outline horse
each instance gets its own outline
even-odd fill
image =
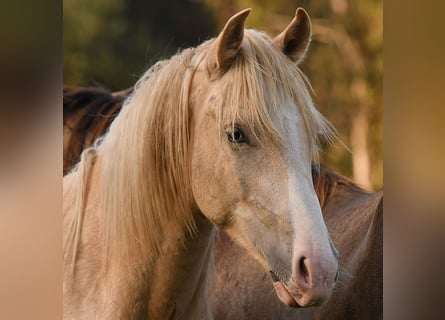
[[[212,319],[211,309],[206,290],[216,228],[223,230],[255,260],[269,274],[279,300],[289,307],[306,307],[322,305],[329,300],[338,277],[338,255],[326,228],[311,178],[311,158],[316,155],[318,136],[332,137],[332,127],[313,105],[306,78],[298,67],[307,50],[311,35],[310,17],[300,7],[286,29],[273,39],[258,31],[244,29],[244,23],[251,9],[243,10],[230,18],[219,35],[195,48],[186,49],[149,70],[138,80],[131,95],[105,135],[82,153],[79,163],[64,178],[63,226],[64,230],[64,318],[79,319],[91,318]]]
[[[272,296],[264,294],[270,285],[268,275],[261,270],[245,251],[230,239],[223,230],[218,231],[214,248],[216,277],[209,293],[212,303],[214,319],[280,319],[284,320],[299,319],[329,319],[333,320],[350,319],[382,319],[382,305],[383,293],[382,282],[383,272],[382,268],[383,244],[383,192],[371,193],[364,190],[347,178],[322,165],[312,163],[312,179],[328,230],[339,252],[341,267],[339,282],[329,302],[321,307],[295,311],[285,308]],[[93,141],[103,135],[111,122],[121,109],[123,102],[131,92],[132,88],[117,92],[111,92],[102,88],[64,87],[64,120],[74,125],[75,131],[68,127],[64,134],[68,135],[65,141],[75,140],[88,148]],[[80,151],[71,144],[64,144],[64,155],[69,154],[72,159],[80,159]],[[64,161],[64,173],[73,167],[68,161]],[[84,118],[77,117],[77,112],[79,108],[83,109]],[[90,131],[93,135],[86,141],[86,133],[81,130]],[[114,106],[109,108],[99,108],[100,103]],[[104,90],[109,101],[103,100]],[[91,121],[90,116],[95,116],[97,121]],[[234,298],[237,304],[231,305]],[[100,114],[95,110],[103,110]],[[85,121],[90,125],[81,124]]]
[[[325,221],[334,243],[339,251],[342,272],[340,272],[339,282],[329,302],[321,307],[295,311],[286,309],[270,295],[265,294],[269,285],[268,276],[260,269],[247,253],[229,238],[223,231],[219,231],[215,241],[214,251],[216,268],[216,276],[209,292],[211,299],[215,319],[280,319],[284,320],[299,319],[328,319],[332,320],[351,319],[382,319],[382,303],[383,293],[382,282],[383,272],[382,268],[383,244],[383,192],[371,193],[364,190],[347,178],[322,165],[312,164],[312,176],[315,190],[319,199]],[[71,111],[81,107],[88,110],[95,104],[83,104],[82,96],[87,92],[100,98],[104,89],[73,87],[65,87],[64,92],[64,113],[68,119]],[[104,134],[107,127],[97,122],[97,128],[91,128],[97,138]],[[108,117],[117,116],[114,112],[100,119],[108,122]],[[119,93],[108,93],[110,101]],[[75,154],[74,150],[67,150],[73,156],[80,157],[80,153]],[[126,97],[131,90],[127,89],[121,93]],[[116,102],[116,109],[120,109],[122,103]],[[79,133],[79,131],[69,131],[69,135]],[[65,172],[72,167],[64,167]],[[355,227],[360,223],[360,228]],[[237,303],[232,303],[234,298]]]
[[[215,319],[298,319],[382,319],[382,234],[383,192],[373,194],[365,191],[348,179],[323,166],[312,164],[312,176],[314,185],[328,229],[340,254],[341,270],[338,285],[328,303],[320,307],[296,311],[283,308],[278,300],[264,293],[270,285],[267,274],[262,271],[248,255],[221,230],[215,241],[216,273],[218,279],[209,293],[212,302]],[[64,87],[64,117],[77,129],[73,131],[68,127],[66,141],[75,140],[88,147],[94,139],[104,134],[109,124],[119,111],[132,89],[112,93],[101,88]],[[64,155],[69,154],[74,158],[80,158],[79,148],[69,150],[71,145],[64,144]],[[89,131],[93,134],[90,139],[85,140],[87,134],[81,130]],[[84,118],[78,118],[77,113],[82,107]],[[65,167],[66,161],[64,161],[64,171],[68,171],[72,166]],[[258,283],[258,279],[263,280],[252,288],[251,283]],[[95,122],[91,120],[90,116],[96,116]],[[96,110],[103,110],[99,115]],[[231,305],[234,298],[237,302]],[[89,125],[82,124],[85,120]],[[114,106],[108,109],[104,106]],[[108,99],[104,100],[104,93]]]
[[[216,319],[302,319],[303,315],[310,319],[382,319],[382,256],[383,252],[382,237],[383,192],[371,193],[364,190],[347,178],[322,165],[312,164],[313,183],[328,229],[339,252],[342,271],[339,278],[339,283],[327,305],[317,308],[295,311],[283,308],[279,302],[264,294],[270,285],[267,276],[246,253],[221,230],[215,241],[216,278],[209,295],[212,301],[213,313]],[[64,87],[64,117],[77,128],[93,132],[92,139],[85,140],[86,133],[79,130],[67,130],[67,141],[74,139],[87,147],[91,145],[94,138],[98,138],[104,134],[110,122],[118,113],[132,89],[115,92],[106,91],[107,101],[103,100],[104,88]],[[70,154],[72,158],[80,158],[80,151],[64,144],[64,154]],[[77,111],[82,107],[85,117],[77,118]],[[114,106],[111,108],[99,108],[100,103]],[[65,167],[66,163],[64,160],[64,171],[68,171],[72,166]],[[96,122],[88,118],[95,114]],[[94,124],[89,126],[82,124],[83,121]],[[253,287],[250,283],[258,283],[258,279],[264,279]],[[230,305],[235,297],[237,302],[234,306]],[[103,110],[101,114],[96,114],[97,110]],[[259,302],[260,297],[264,299]]]
[[[334,243],[339,252],[340,272],[338,282],[330,300],[325,304],[316,308],[298,309],[283,308],[282,304],[271,294],[268,276],[243,249],[238,246],[223,232],[219,232],[215,242],[215,260],[216,268],[213,279],[209,279],[209,295],[215,320],[236,319],[252,320],[257,319],[303,320],[307,319],[316,320],[328,319],[333,320],[355,319],[366,320],[383,319],[383,191],[372,193],[367,192],[345,177],[334,172],[323,166],[313,165],[312,170],[314,185],[322,209],[325,222]]]
[[[334,243],[339,251],[341,266],[339,282],[329,302],[321,307],[295,311],[286,309],[273,297],[265,293],[270,285],[268,275],[261,270],[245,251],[235,243],[221,229],[215,240],[214,252],[216,265],[216,276],[209,292],[215,319],[313,319],[382,319],[382,269],[383,191],[373,194],[364,190],[347,178],[322,165],[312,164],[313,184],[322,209],[323,216]],[[64,117],[77,128],[91,131],[93,135],[91,139],[85,140],[87,133],[80,130],[67,130],[67,141],[74,139],[87,147],[91,145],[94,138],[98,138],[104,134],[110,122],[118,113],[132,89],[115,92],[106,91],[107,102],[103,98],[105,88],[64,87]],[[74,144],[64,145],[64,153],[78,159],[80,155],[78,148],[70,149]],[[78,118],[77,112],[79,108],[83,109],[84,118]],[[69,171],[73,165],[66,166],[64,160],[64,171]],[[100,103],[113,108],[99,108]],[[97,121],[89,119],[94,114]],[[103,110],[101,114],[96,114],[97,110]],[[87,122],[90,126],[82,124],[83,120]]]

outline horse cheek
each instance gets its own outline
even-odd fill
[[[225,197],[221,197],[224,193],[224,189],[223,184],[215,183],[215,181],[222,181],[224,177],[224,172],[221,168],[220,163],[221,161],[217,155],[217,147],[215,143],[202,141],[196,141],[198,146],[194,148],[192,160],[192,178],[191,180],[193,196],[196,203],[201,212],[211,221],[216,224],[219,218],[219,214],[225,205]]]

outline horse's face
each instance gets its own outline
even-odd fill
[[[213,63],[211,54],[205,59],[196,72],[191,94],[193,112],[192,127],[192,163],[191,180],[194,198],[202,213],[214,224],[224,230],[236,241],[247,249],[264,268],[270,272],[279,298],[286,304],[296,307],[322,304],[328,300],[336,280],[338,265],[335,250],[330,240],[313,187],[311,175],[311,152],[303,118],[293,100],[289,98],[279,109],[280,115],[271,116],[281,140],[260,132],[253,132],[245,122],[242,108],[236,122],[219,125],[224,106],[224,97],[220,96],[221,79],[229,68],[242,41],[244,32],[243,23],[249,11],[245,11],[231,18],[214,45],[217,49],[215,69],[209,68]],[[283,34],[275,38],[275,45],[284,50],[289,35],[287,30],[299,26],[293,35],[300,43],[287,55],[294,61],[299,60],[306,49],[311,26],[305,12],[297,9],[297,17]],[[271,50],[276,50],[271,43]]]

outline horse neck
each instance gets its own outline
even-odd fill
[[[212,319],[210,308],[206,295],[206,287],[208,271],[212,269],[213,263],[213,253],[215,229],[211,223],[202,216],[196,220],[198,230],[196,235],[190,235],[184,240],[179,241],[173,234],[165,243],[169,248],[161,255],[157,258],[150,278],[154,280],[152,284],[152,289],[148,296],[149,314],[148,318],[153,319],[160,318],[164,319],[166,317],[161,315],[171,315],[170,319]]]
[[[83,226],[78,251],[74,281],[74,293],[65,300],[66,312],[74,314],[74,318],[87,318],[108,315],[110,319],[130,318],[169,319],[212,319],[205,292],[207,274],[213,260],[214,227],[201,213],[194,212],[196,228],[192,236],[183,226],[185,237],[168,231],[177,229],[172,228],[166,223],[157,232],[162,239],[161,252],[150,255],[150,261],[123,264],[118,261],[102,259],[104,251],[100,246],[101,220],[98,205],[101,193],[100,168],[101,160],[99,155],[92,170],[89,184]],[[74,310],[84,310],[78,314]]]

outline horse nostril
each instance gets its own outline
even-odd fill
[[[306,285],[310,285],[310,276],[307,264],[307,258],[303,256],[300,260],[299,263],[299,267],[300,275]]]

